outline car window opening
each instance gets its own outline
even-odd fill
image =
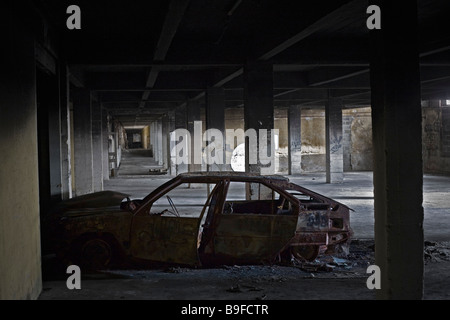
[[[253,214],[272,215],[276,214],[283,215],[290,215],[294,214],[292,203],[275,190],[261,183],[237,182],[232,181],[230,184],[224,205],[223,214]]]

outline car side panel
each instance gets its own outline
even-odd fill
[[[242,262],[258,262],[269,261],[275,258],[280,251],[288,244],[290,240],[295,234],[298,216],[292,216],[270,215],[252,214],[221,214],[216,227],[213,243],[214,249],[214,255],[220,259],[229,259],[237,263]]]
[[[131,243],[130,251],[132,256],[138,258],[160,263],[177,264],[196,266],[200,265],[197,249],[199,228],[200,221],[199,218],[189,217],[177,217],[154,215],[146,216],[135,216],[132,223],[130,239]]]

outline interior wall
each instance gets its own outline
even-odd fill
[[[302,162],[302,172],[324,172],[326,169],[326,151],[325,147],[326,143],[325,138],[325,113],[324,109],[303,109],[301,119]]]
[[[450,174],[450,106],[445,105],[439,101],[433,101],[429,102],[424,102],[422,110],[422,124],[423,146],[422,150],[423,154],[423,164],[425,173],[445,174]]]
[[[344,158],[344,171],[369,171],[373,170],[373,155],[372,132],[372,125],[371,110],[370,106],[365,108],[356,108],[343,110],[343,136]]]
[[[24,22],[28,18],[25,12],[17,11],[25,15],[20,17],[13,12],[13,1],[7,1],[2,4],[0,24],[0,33],[2,41],[5,45],[2,50],[0,81],[0,154],[2,158],[2,164],[0,168],[0,220],[0,299],[37,299],[42,289],[40,239],[39,214],[39,198],[36,97],[34,39],[25,31],[28,26]]]

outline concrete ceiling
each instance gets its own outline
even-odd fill
[[[191,99],[203,101],[206,88],[220,85],[225,88],[227,108],[243,106],[243,67],[246,61],[257,60],[272,62],[274,66],[274,105],[282,107],[290,104],[323,105],[329,96],[340,97],[348,106],[360,106],[370,104],[369,35],[366,25],[368,2],[364,0],[281,1],[267,0],[212,0],[92,1],[78,1],[82,18],[82,30],[67,30],[65,9],[73,2],[62,0],[36,0],[37,4],[57,32],[61,45],[59,54],[67,59],[75,86],[85,86],[96,92],[99,99],[124,125],[142,125]],[[450,5],[449,0],[419,0],[419,28],[418,37],[420,50],[423,98],[450,98],[450,29],[447,24]]]

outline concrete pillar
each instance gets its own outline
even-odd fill
[[[69,99],[70,93],[69,74],[67,65],[63,64],[60,64],[59,73],[59,84],[60,106],[60,128],[61,132],[60,136],[61,164],[61,198],[64,200],[68,199],[72,197],[72,191],[71,172],[72,168],[71,159],[70,126],[70,106]]]
[[[28,32],[32,31],[23,17],[29,14],[27,6],[23,6],[22,2],[4,1],[2,7],[2,17],[0,21],[0,37],[7,48],[2,53],[0,79],[0,152],[1,161],[0,172],[0,237],[0,300],[37,299],[42,290],[39,203],[37,128],[36,83],[36,68],[34,51],[35,41]]]
[[[50,193],[52,202],[57,202],[62,200],[61,191],[61,183],[62,179],[61,170],[61,124],[60,109],[58,93],[58,84],[56,83],[54,94],[55,96],[54,102],[50,105],[49,114],[49,124],[48,128],[49,132],[49,153],[50,175]]]
[[[214,141],[206,142],[206,152],[211,155],[211,160],[214,159],[213,163],[208,164],[207,169],[209,171],[226,171],[225,156],[225,94],[223,88],[212,87],[207,89],[205,110],[206,122],[206,130],[213,129],[217,130],[218,140],[215,136]],[[214,143],[214,147],[207,148],[210,143]]]
[[[191,150],[190,157],[189,172],[197,172],[201,171],[201,158],[197,154],[196,160],[194,157],[195,153],[202,152],[201,146],[196,146],[195,144],[196,142],[194,138],[194,125],[197,120],[197,122],[201,121],[201,116],[200,103],[197,101],[189,101],[187,105],[187,128],[191,136],[191,143],[190,152]],[[200,135],[202,134],[200,131]]]
[[[40,205],[41,215],[44,216],[49,212],[52,204],[61,201],[61,179],[62,181],[61,170],[60,112],[59,89],[59,80],[57,76],[45,72],[38,69],[37,76],[37,91],[36,96],[37,100],[38,132],[39,173]]]
[[[156,164],[158,161],[157,142],[156,137],[156,122],[154,121],[153,120],[150,124],[150,142],[152,150],[153,158]]]
[[[375,254],[376,264],[381,268],[381,289],[377,291],[377,298],[382,299],[423,299],[423,209],[422,205],[423,191],[421,109],[419,58],[417,40],[417,1],[375,1],[382,9],[382,29],[370,31],[371,49],[371,59],[370,63],[371,75],[373,140],[374,148],[375,238]]]
[[[162,122],[163,121],[159,120],[155,122],[156,136],[155,138],[157,147],[156,149],[157,159],[157,163],[159,166],[163,166],[163,149],[162,145],[163,141],[162,136]]]
[[[103,180],[109,180],[110,176],[109,161],[109,142],[108,135],[109,137],[108,116],[108,110],[102,107],[102,116],[101,114],[102,120],[101,128],[102,132],[102,158],[103,166],[102,164],[103,172]]]
[[[326,183],[342,183],[344,179],[343,168],[343,144],[342,109],[342,104],[339,100],[330,98],[325,107],[326,135]]]
[[[168,112],[167,116],[168,120],[167,124],[168,134],[167,138],[168,150],[168,164],[169,174],[173,176],[177,174],[174,152],[173,151],[174,146],[175,148],[175,143],[172,139],[172,134],[175,129],[175,110],[174,112],[173,110]]]
[[[166,113],[162,118],[161,122],[162,124],[162,155],[163,163],[162,165],[164,170],[168,170],[170,165],[170,152],[169,147],[170,149],[170,143],[169,138],[170,140],[169,121],[169,117]]]
[[[187,105],[183,105],[178,107],[175,109],[175,128],[173,129],[187,129]],[[175,164],[176,162],[177,155],[171,152],[171,160],[175,165],[175,171],[177,175],[181,173],[184,173],[188,172],[188,164],[186,163]],[[171,150],[174,150],[175,145],[180,142],[173,142],[172,140],[171,145]]]
[[[93,172],[93,184],[94,192],[101,191],[103,190],[103,147],[102,124],[102,115],[101,104],[96,101],[92,101],[91,107],[92,127],[92,138]]]
[[[86,89],[73,89],[73,112],[74,146],[74,169],[75,195],[78,196],[94,192],[93,175],[93,160],[92,137],[91,104],[91,98],[90,91]]]
[[[289,174],[299,174],[302,172],[301,157],[301,144],[302,146],[301,137],[301,106],[289,106],[288,115],[288,140],[289,148],[288,146],[289,157],[288,161],[289,167]]]
[[[273,86],[273,65],[266,63],[260,62],[256,63],[246,64],[244,70],[244,114],[245,128],[246,132],[253,129],[256,136],[256,142],[246,136],[246,150],[245,152],[246,172],[262,174],[273,174],[275,166],[274,160],[275,151],[273,147],[273,142],[271,138],[274,125]],[[255,185],[251,184],[247,190],[247,199],[253,199],[258,197],[258,192]],[[261,147],[267,147],[268,152],[264,157],[271,156],[267,159],[262,159],[260,151]],[[260,135],[260,129],[267,129],[267,139],[263,139]],[[251,160],[253,155],[256,161]]]

